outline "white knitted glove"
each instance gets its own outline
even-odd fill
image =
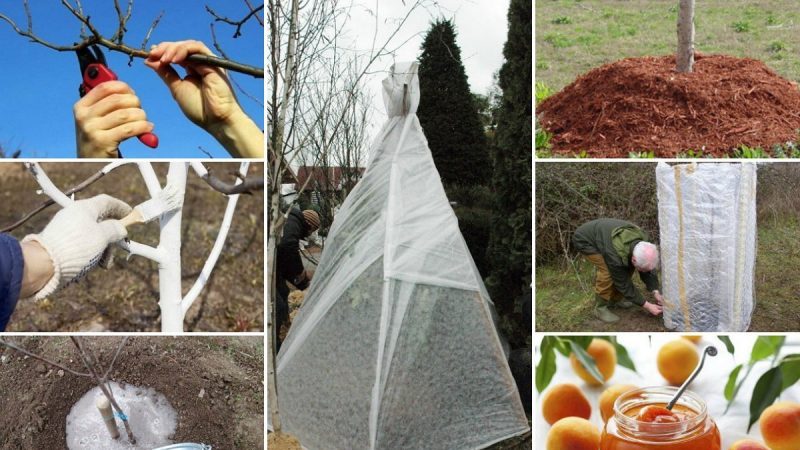
[[[27,235],[22,242],[36,241],[48,252],[53,263],[54,276],[32,297],[37,300],[44,298],[73,281],[77,281],[100,262],[106,249],[112,243],[127,237],[127,229],[117,220],[104,220],[108,219],[119,219],[131,212],[131,207],[125,203],[108,195],[102,194],[89,199],[77,201],[58,212],[40,234]]]

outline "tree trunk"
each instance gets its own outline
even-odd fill
[[[676,57],[677,71],[683,73],[690,73],[693,71],[694,59],[694,37],[695,33],[694,26],[694,20],[695,0],[680,0],[677,31],[678,35],[678,48]]]

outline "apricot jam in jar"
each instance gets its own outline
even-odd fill
[[[602,434],[600,450],[721,450],[721,438],[718,428],[708,414],[705,402],[697,395],[689,391],[685,391],[671,411],[666,410],[666,406],[677,392],[677,387],[650,387],[627,392],[617,399],[614,406],[614,416],[608,420]]]

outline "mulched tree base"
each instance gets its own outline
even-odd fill
[[[592,70],[537,106],[537,116],[542,127],[553,134],[551,151],[555,154],[573,154],[585,151],[590,157],[627,157],[630,152],[653,151],[657,157],[674,157],[691,150],[714,156],[724,156],[743,145],[762,148],[768,151],[775,146],[797,141],[800,127],[800,93],[796,83],[783,79],[761,61],[721,55],[696,55],[695,71],[689,74],[675,73],[675,56],[628,58]]]

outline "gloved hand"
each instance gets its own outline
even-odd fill
[[[41,233],[26,236],[21,242],[36,241],[48,252],[53,264],[53,276],[41,289],[32,296],[35,299],[42,299],[68,284],[81,278],[100,262],[108,245],[124,238],[128,235],[126,229],[118,220],[107,219],[120,219],[131,212],[131,206],[113,197],[103,194],[92,198],[78,201],[58,212]]]

